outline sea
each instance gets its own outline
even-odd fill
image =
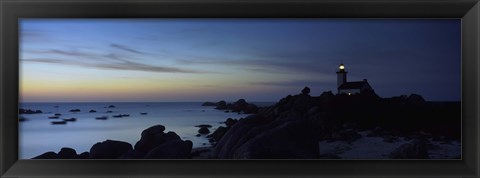
[[[202,124],[208,124],[213,126],[208,129],[212,132],[221,126],[225,126],[223,122],[228,118],[239,119],[249,116],[246,114],[242,114],[217,110],[212,106],[201,106],[202,102],[96,102],[84,102],[80,103],[20,103],[19,108],[35,110],[41,110],[43,113],[35,114],[20,114],[19,116],[28,120],[19,122],[19,159],[29,159],[49,151],[59,152],[62,147],[67,147],[75,149],[77,153],[88,152],[93,145],[98,142],[102,142],[108,139],[128,142],[134,146],[137,141],[140,140],[142,131],[154,125],[162,125],[166,127],[165,132],[172,131],[176,133],[184,140],[191,140],[193,143],[193,148],[211,146],[206,135],[197,136],[199,128],[194,126]],[[76,121],[63,124],[52,124],[52,121],[59,121],[76,117]],[[275,102],[252,102],[258,106],[266,106],[273,105]],[[112,116],[121,114],[128,114],[131,116],[118,118]],[[48,119],[55,114],[61,114],[58,119]],[[96,117],[107,116],[107,120],[97,120]],[[79,112],[69,112],[73,109],[79,109]],[[88,112],[95,109],[94,113]],[[147,113],[143,115],[140,113]]]

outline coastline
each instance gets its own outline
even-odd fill
[[[455,129],[460,129],[451,124],[456,123],[455,116],[459,108],[459,102],[428,102],[418,95],[405,96],[390,98],[381,98],[372,94],[360,94],[352,96],[342,95],[334,95],[330,92],[325,92],[316,97],[304,92],[296,95],[289,95],[270,107],[258,107],[241,99],[229,104],[225,101],[213,102],[205,102],[202,106],[212,106],[221,113],[236,114],[248,114],[238,119],[227,118],[217,127],[212,128],[207,123],[191,126],[197,128],[199,133],[197,137],[207,138],[212,146],[198,146],[194,149],[192,141],[179,137],[174,131],[165,132],[165,125],[156,125],[144,130],[141,135],[141,139],[133,145],[120,141],[108,140],[93,145],[89,153],[88,159],[264,159],[461,159],[461,143]],[[36,157],[41,159],[62,157],[60,152]],[[453,132],[444,132],[446,127]],[[117,145],[122,145],[120,154]],[[446,116],[446,119],[438,120],[442,116]],[[100,147],[100,154],[95,147]],[[437,124],[431,125],[434,120]],[[81,154],[73,156],[78,158]],[[110,152],[119,153],[114,155]],[[338,112],[344,110],[349,112]],[[110,155],[105,157],[100,155]]]

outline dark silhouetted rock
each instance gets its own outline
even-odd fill
[[[217,109],[222,110],[227,109],[227,103],[224,101],[220,101],[216,103],[218,104],[217,105],[215,109]]]
[[[31,159],[59,159],[60,157],[55,152],[49,151],[51,152],[47,152],[33,158]]]
[[[89,159],[90,155],[89,152],[84,152],[80,154],[75,156],[74,159]]]
[[[75,150],[71,148],[69,148],[63,147],[65,148],[61,148],[61,149],[58,153],[59,158],[62,159],[71,159],[76,158],[74,157],[78,155],[77,154]]]
[[[223,112],[229,113],[231,110],[231,112],[235,112],[249,114],[257,113],[259,108],[256,105],[247,103],[245,99],[240,99],[233,103],[228,103],[224,101],[220,101],[216,103],[210,102],[206,102],[201,105],[204,106],[216,106],[215,109],[222,110],[226,110]]]
[[[35,114],[44,113],[40,110],[36,110],[26,109],[20,108],[19,110],[19,114]]]
[[[205,102],[201,105],[204,106],[217,106],[217,103],[213,102]]]
[[[155,147],[159,146],[165,142],[173,140],[181,140],[181,138],[174,132],[162,133],[165,129],[165,127],[161,125],[157,125],[149,128],[143,131],[142,134],[141,138],[135,145],[135,150],[140,151],[146,153],[148,152]]]
[[[315,137],[315,133],[312,127],[307,122],[293,121],[274,121],[260,116],[253,115],[240,120],[227,131],[217,144],[215,151],[215,157],[223,159],[285,159],[292,158],[290,159],[318,158],[319,156],[318,138]]]
[[[90,158],[95,159],[114,159],[118,158],[122,155],[131,150],[133,150],[132,145],[126,142],[110,140],[107,140],[103,142],[99,142],[92,146],[90,150]]]
[[[115,108],[115,106],[113,105],[109,105],[108,108]]]
[[[204,124],[200,124],[202,125],[198,125],[194,126],[197,127],[204,128],[202,127],[211,128],[212,126],[213,125]]]
[[[91,110],[88,112],[93,113],[98,112],[95,110]]]
[[[206,134],[210,133],[209,129],[205,127],[200,128],[198,131],[200,134]]]
[[[427,159],[429,158],[428,153],[426,142],[424,139],[416,139],[408,143],[402,145],[393,151],[389,154],[389,158],[394,159]]]
[[[225,122],[224,122],[227,127],[230,127],[238,121],[237,119],[228,118]]]
[[[78,109],[72,109],[68,112],[80,112],[82,110]]]
[[[156,125],[151,127],[150,127],[146,129],[143,132],[142,130],[141,136],[144,137],[152,137],[157,134],[162,133],[163,133],[164,130],[165,132],[165,127],[162,125]]]
[[[223,137],[227,130],[227,128],[225,127],[218,127],[212,134],[208,135],[208,138],[212,138],[213,140],[213,141],[217,142],[218,141]]]
[[[164,143],[156,147],[146,154],[144,158],[147,159],[187,159],[191,158],[191,154],[192,148],[193,143],[189,140],[185,141],[179,140],[171,140],[169,141]]]
[[[302,89],[301,93],[307,95],[310,93],[310,88],[308,87],[304,87],[306,88]]]

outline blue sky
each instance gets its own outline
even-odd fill
[[[460,100],[461,80],[461,21],[457,19],[20,19],[21,101],[197,101],[234,100],[242,98],[252,101],[276,101],[289,94],[297,94],[306,85],[312,89],[312,95],[319,95],[324,91],[336,91],[336,71],[339,64],[345,63],[349,82],[366,78],[379,96],[388,97],[414,93],[420,94],[428,100]]]

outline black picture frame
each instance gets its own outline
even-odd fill
[[[246,176],[259,177],[373,177],[476,177],[480,175],[479,144],[479,94],[480,5],[479,0],[341,0],[336,1],[326,0],[303,0],[299,1],[289,0],[225,0],[175,1],[145,0],[141,1],[129,0],[103,0],[99,1],[83,0],[41,0],[37,1],[21,0],[1,0],[0,5],[1,33],[0,38],[1,69],[0,76],[0,175],[6,177],[122,177],[146,176],[167,177],[242,177]],[[97,160],[18,160],[18,64],[18,18],[51,18],[61,18],[186,18],[232,18],[236,17],[247,18],[462,18],[462,160],[280,160],[276,161],[268,160]]]

